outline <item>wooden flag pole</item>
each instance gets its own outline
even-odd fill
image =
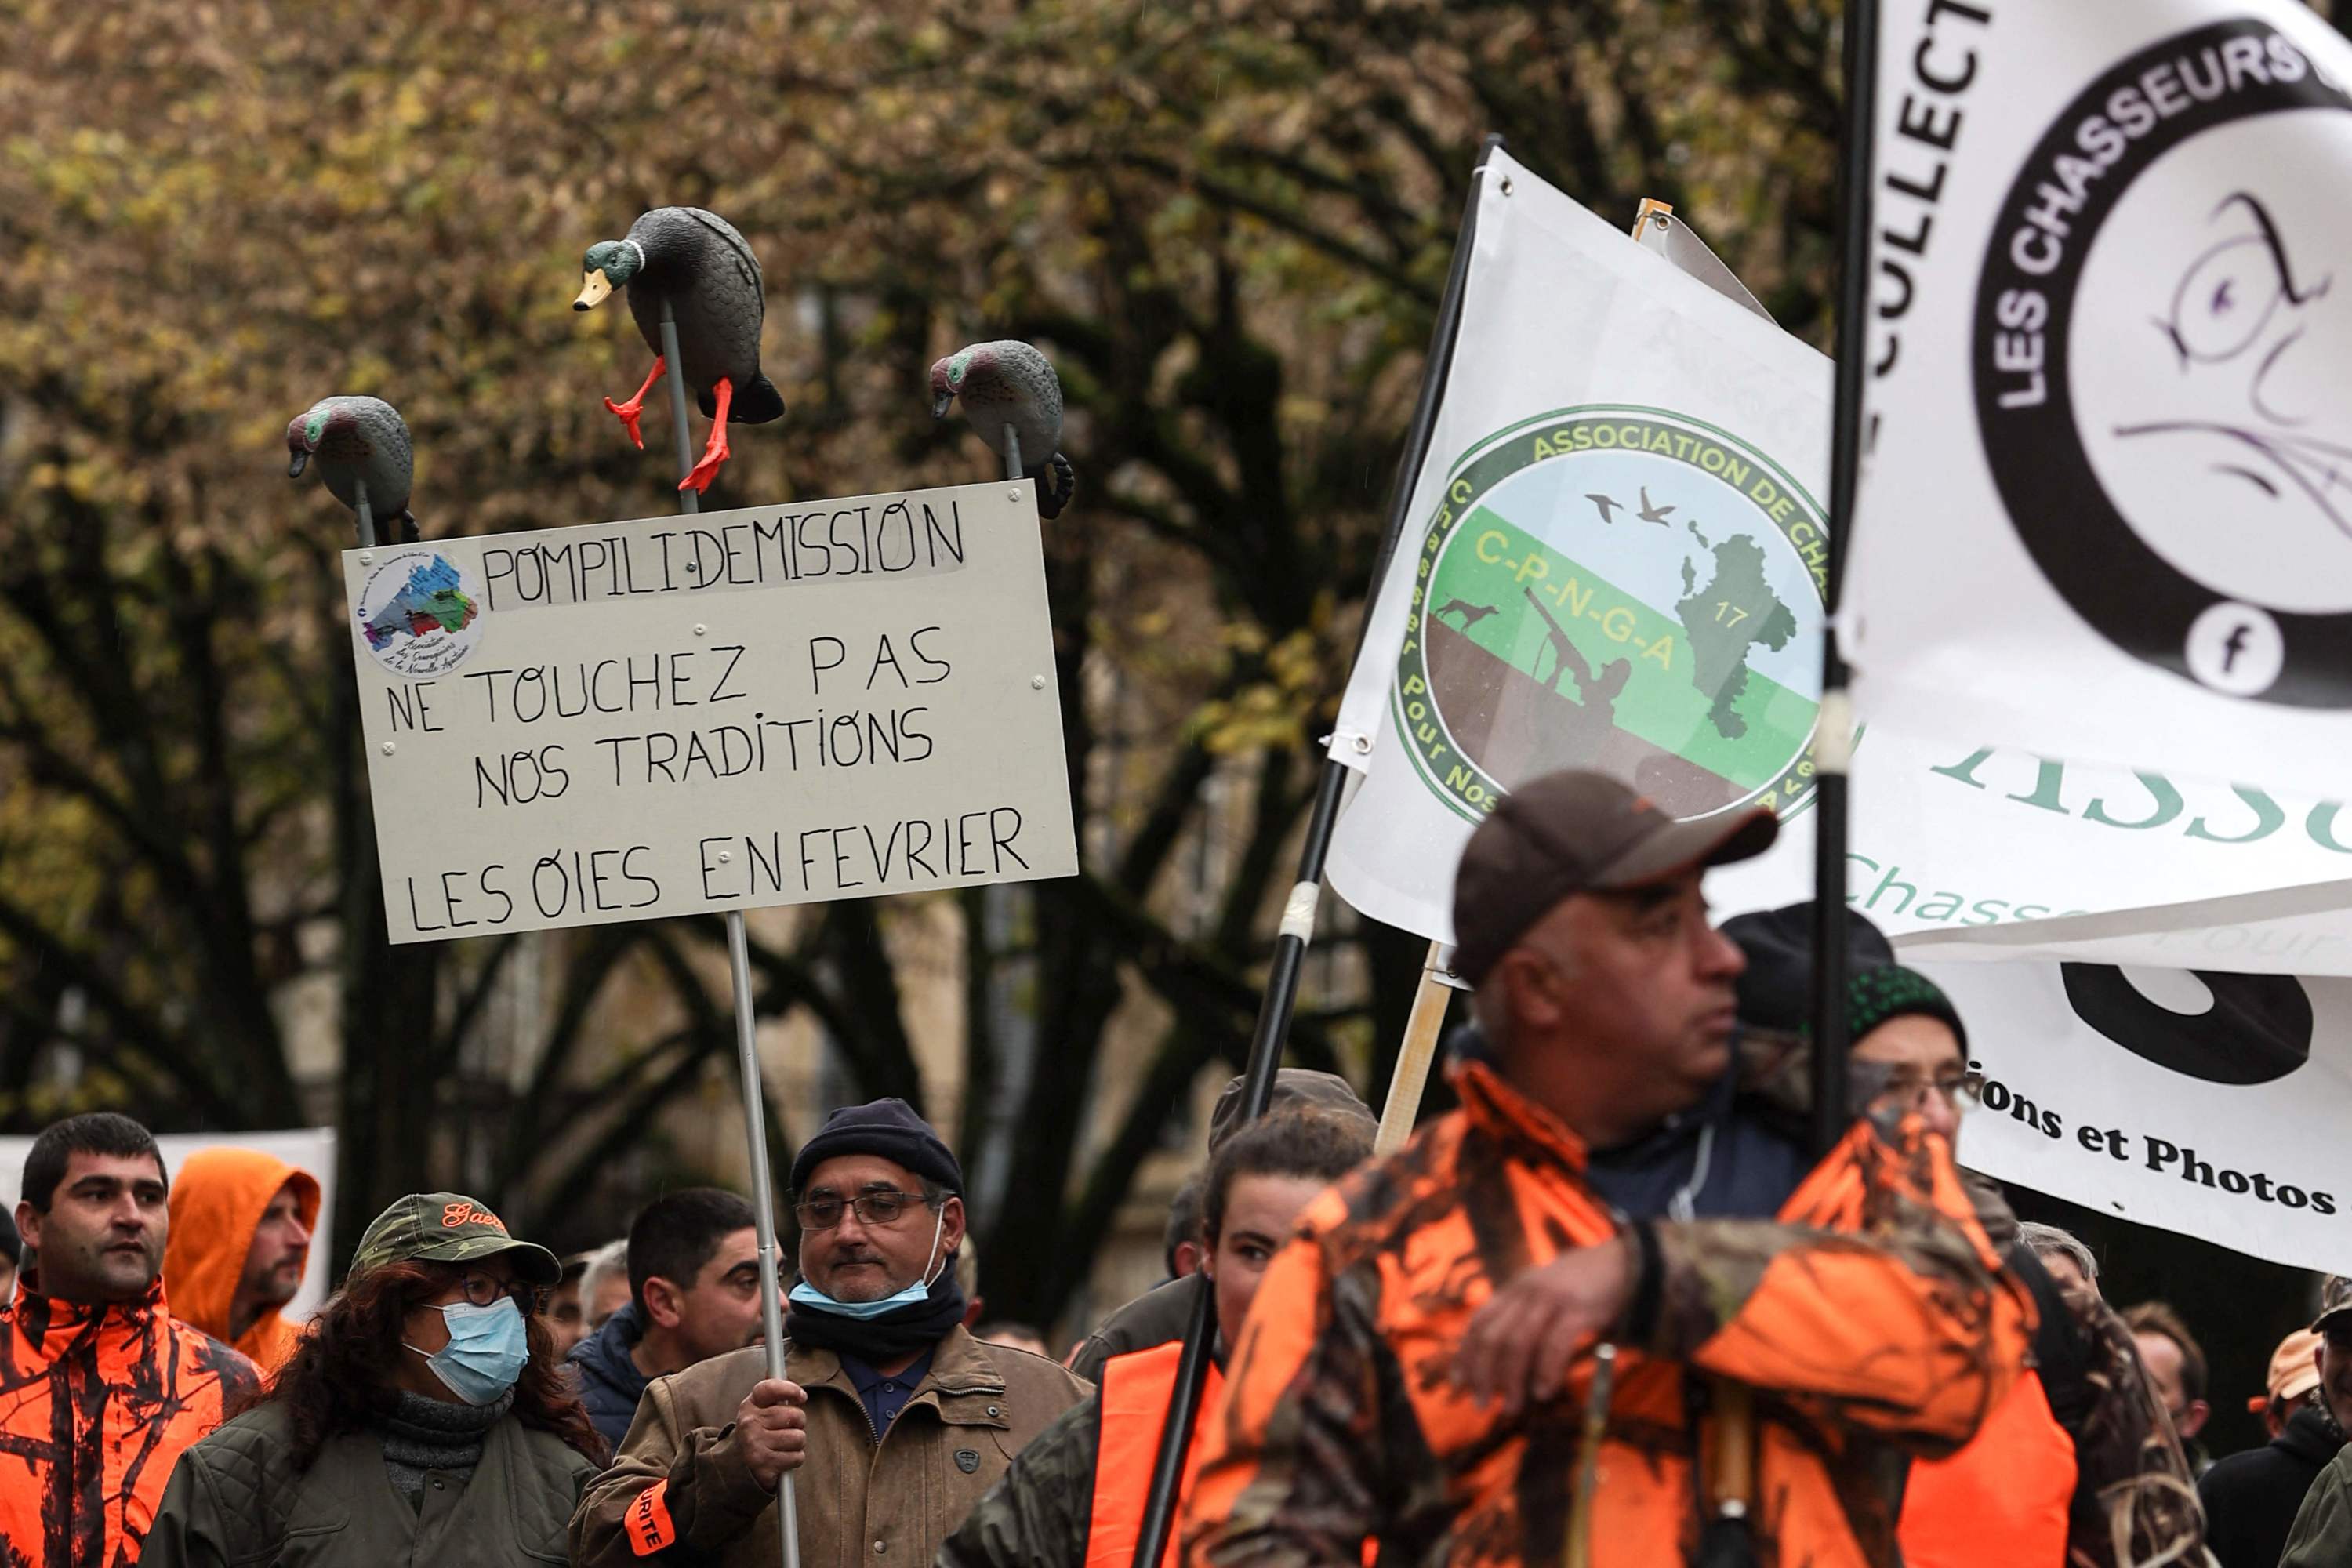
[[[1398,1151],[1411,1136],[1440,1039],[1454,988],[1441,978],[1450,968],[1451,948],[1434,941],[1430,944],[1377,1131],[1374,1152],[1376,1159]]]
[[[1349,768],[1337,759],[1327,759],[1318,780],[1296,882],[1286,902],[1244,1071],[1240,1110],[1243,1123],[1265,1114],[1295,1007],[1306,949],[1311,938],[1323,871]],[[1483,179],[1474,175],[1416,405],[1394,481],[1382,543],[1376,559],[1363,624],[1369,629],[1390,561],[1404,531],[1414,488],[1429,447],[1459,324]],[[1178,1496],[1215,1337],[1213,1295],[1197,1288],[1173,1391],[1160,1439],[1132,1563],[1159,1568],[1173,1530]],[[1477,167],[1482,172],[1502,138],[1490,135],[1482,148]]]

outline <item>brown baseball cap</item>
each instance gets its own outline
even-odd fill
[[[1768,848],[1778,835],[1777,818],[1761,806],[1689,820],[1675,819],[1625,784],[1601,773],[1570,769],[1537,778],[1507,795],[1472,835],[1457,870],[1454,893],[1455,973],[1477,985],[1505,952],[1561,900],[1578,892],[1626,890],[1645,886],[1692,867],[1712,867],[1754,857]]]
[[[1277,1071],[1269,1101],[1268,1115],[1286,1110],[1309,1110],[1333,1114],[1376,1127],[1376,1121],[1370,1110],[1343,1078],[1316,1069],[1283,1068]],[[1241,1125],[1242,1095],[1247,1079],[1237,1075],[1221,1093],[1212,1113],[1208,1141],[1209,1152],[1213,1156]]]

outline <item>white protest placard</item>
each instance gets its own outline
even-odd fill
[[[2029,5],[1892,0],[1884,9],[1867,449],[1843,603],[1859,711],[1920,730],[2059,755],[2341,794],[2352,749],[2352,412],[2341,391],[2352,369],[2352,218],[2340,196],[2352,168],[2352,45],[2296,0],[2076,0]]]
[[[1077,866],[1037,518],[1029,487],[998,482],[346,552],[344,563],[391,941],[397,942],[646,919],[1072,875]]]
[[[1964,1119],[1956,1152],[1967,1166],[2111,1215],[2201,1238],[2271,1261],[2334,1272],[2352,1271],[2352,1152],[2341,1132],[2352,1114],[2352,980],[2031,963],[1919,965],[1949,993],[1969,1030],[1969,1057],[1987,1076],[1982,1106]]]

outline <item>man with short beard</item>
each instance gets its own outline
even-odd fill
[[[183,1162],[170,1194],[170,1236],[163,1268],[176,1317],[237,1348],[268,1374],[289,1358],[300,1331],[280,1313],[300,1289],[320,1206],[320,1188],[313,1175],[258,1149],[226,1145],[196,1150]]]
[[[165,1173],[153,1140],[137,1121],[109,1112],[68,1118],[42,1131],[26,1157],[16,1219],[27,1252],[16,1294],[0,1312],[0,1537],[16,1559],[46,1563],[133,1563],[179,1454],[220,1424],[225,1409],[258,1388],[255,1365],[230,1346],[170,1317],[160,1277],[169,1224]]]
[[[967,1304],[954,1268],[965,1226],[961,1165],[929,1126],[899,1099],[836,1110],[796,1156],[791,1172],[801,1230],[800,1280],[790,1292],[786,1379],[767,1378],[762,1347],[738,1349],[649,1383],[613,1467],[588,1488],[572,1523],[572,1561],[581,1568],[631,1568],[646,1557],[727,1568],[774,1563],[779,1530],[774,1512],[781,1478],[795,1470],[799,1553],[810,1564],[924,1565],[1020,1449],[1090,1387],[1045,1358],[975,1340],[962,1324]]]

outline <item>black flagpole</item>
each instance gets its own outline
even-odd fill
[[[1868,369],[1867,318],[1870,300],[1878,23],[1876,0],[1847,0],[1843,66],[1846,94],[1840,208],[1840,271],[1836,317],[1833,436],[1823,649],[1823,692],[1815,746],[1816,883],[1813,931],[1814,987],[1811,1001],[1813,1139],[1818,1153],[1826,1154],[1844,1134],[1848,1119],[1846,1063],[1848,1047],[1843,1005],[1847,977],[1846,879],[1848,783],[1853,735],[1852,710],[1837,635],[1843,562],[1852,537],[1861,456],[1866,438],[1863,405]]]
[[[1294,1011],[1328,854],[1349,768],[1328,758],[1315,796],[1296,884],[1287,901],[1247,1060],[1240,1109],[1241,1121],[1253,1121],[1266,1111]],[[1414,489],[1426,457],[1457,337],[1483,182],[1475,174],[1425,365],[1421,391],[1398,468],[1364,617],[1364,632],[1369,632],[1390,565],[1408,521]],[[1133,1563],[1158,1568],[1173,1526],[1184,1460],[1189,1451],[1216,1331],[1213,1294],[1203,1278],[1197,1284],[1174,1387],[1160,1441]],[[1489,135],[1482,146],[1476,168],[1481,173],[1503,139]]]

